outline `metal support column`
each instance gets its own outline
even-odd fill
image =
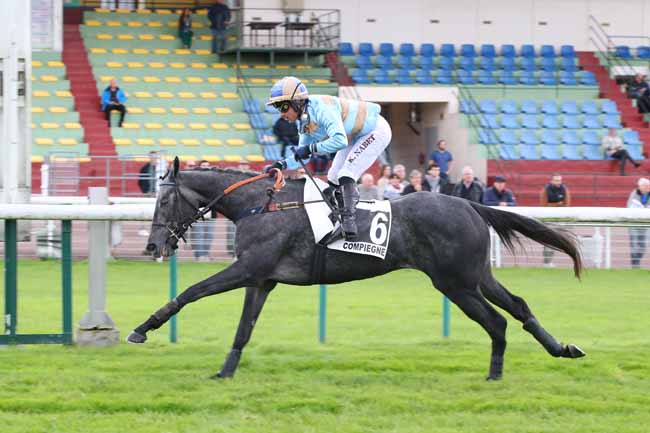
[[[16,335],[17,316],[17,220],[5,220],[5,267],[4,271],[5,283],[5,334],[12,337]]]
[[[72,312],[73,307],[72,302],[72,269],[71,224],[71,220],[62,220],[61,225],[62,259],[61,261],[62,269],[62,302],[63,334],[64,344],[73,344]]]

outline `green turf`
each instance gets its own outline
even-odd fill
[[[271,296],[234,380],[216,381],[206,379],[217,371],[233,338],[244,293],[238,291],[203,300],[187,307],[179,316],[179,344],[168,344],[166,327],[151,333],[146,345],[99,349],[53,346],[25,346],[0,349],[0,432],[29,432],[413,432],[646,432],[650,423],[650,336],[649,272],[645,271],[589,271],[582,283],[572,279],[569,270],[511,269],[497,271],[498,278],[513,292],[524,297],[543,324],[560,339],[576,343],[589,354],[582,360],[552,359],[510,316],[504,381],[485,383],[490,345],[484,331],[452,307],[452,338],[441,339],[441,296],[431,288],[425,276],[414,271],[403,271],[376,279],[329,287],[328,343],[317,344],[317,287],[278,287]],[[118,262],[109,264],[108,309],[124,335],[167,300],[167,264]],[[60,316],[59,262],[20,262],[20,331],[58,331]],[[74,262],[75,324],[86,309],[87,263]],[[181,286],[192,283],[220,268],[216,265],[180,263]]]

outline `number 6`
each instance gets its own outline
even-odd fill
[[[380,245],[384,244],[388,235],[388,229],[386,223],[388,221],[388,217],[383,213],[377,213],[374,217],[371,224],[370,233],[370,238],[373,243]]]

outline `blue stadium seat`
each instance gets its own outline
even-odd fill
[[[576,57],[574,47],[573,45],[562,45],[560,52],[560,56],[567,58],[572,58]]]
[[[562,124],[563,128],[570,129],[580,129],[583,127],[582,126],[578,120],[578,116],[572,115],[564,115],[563,117]]]
[[[502,57],[511,58],[517,57],[516,51],[515,50],[514,45],[510,44],[505,44],[501,46],[500,52]]]
[[[577,101],[568,100],[570,101],[564,101],[561,103],[560,110],[562,113],[572,115],[576,115],[580,113],[580,111],[576,102]]]
[[[587,145],[583,146],[583,157],[588,160],[603,160],[604,156],[601,150],[600,145]]]
[[[581,75],[580,82],[580,84],[585,85],[594,86],[598,85],[595,76],[592,72],[587,71],[583,71]]]
[[[265,103],[264,108],[266,113],[274,114],[278,114],[279,116],[279,111],[272,105],[266,105]],[[365,74],[365,71],[364,72]]]
[[[542,145],[541,150],[541,159],[548,160],[558,160],[562,159],[562,158],[558,150],[558,146],[552,145]]]
[[[489,58],[493,58],[496,57],[496,50],[494,45],[492,44],[483,44],[481,47],[480,54],[481,56]]]
[[[458,71],[457,69],[457,76],[458,82],[465,85],[469,85],[476,84],[476,82],[472,75],[471,71],[468,71],[463,69],[459,69]]]
[[[548,129],[560,129],[560,125],[558,121],[558,116],[554,115],[544,115],[542,121],[542,127]]]
[[[583,114],[593,115],[597,115],[601,112],[595,100],[588,100],[583,102],[581,106],[581,110]]]
[[[617,129],[622,128],[619,115],[613,114],[609,114],[611,115],[605,115],[603,119],[603,125],[601,125],[605,128],[613,128]]]
[[[375,73],[374,78],[374,82],[378,84],[391,84],[394,82],[393,81],[390,77],[388,71],[383,69],[378,69]]]
[[[419,55],[423,57],[434,57],[436,54],[434,45],[429,43],[424,43],[420,45]]]
[[[479,60],[479,65],[480,69],[486,70],[489,71],[493,71],[496,69],[494,57],[481,57]]]
[[[412,57],[403,55],[399,55],[397,58],[397,64],[399,68],[404,69],[412,70],[418,68],[413,64]]]
[[[450,71],[455,68],[454,67],[454,58],[452,57],[440,57],[438,65],[439,69],[441,69]]]
[[[387,70],[394,69],[395,67],[392,61],[392,58],[384,55],[380,55],[376,57],[376,63],[379,68]]]
[[[539,144],[539,139],[534,131],[528,130],[524,130],[520,135],[520,141],[522,144],[529,145],[535,145]]]
[[[519,112],[519,108],[517,102],[513,100],[502,100],[500,104],[500,108],[502,113],[507,114],[518,114]]]
[[[615,56],[617,57],[629,59],[632,58],[629,47],[625,45],[620,45],[615,47]]]
[[[565,71],[561,71],[560,74],[560,84],[568,86],[576,86],[579,82],[576,80],[573,72]]]
[[[537,104],[537,102],[533,100],[523,100],[521,104],[521,110],[523,113],[530,114],[538,114],[539,112]]]
[[[556,67],[555,58],[542,57],[544,58],[541,59],[541,64],[540,65],[542,70],[547,71],[553,72],[557,69]]]
[[[521,46],[520,55],[521,57],[530,58],[534,58],[536,55],[534,46],[530,44],[525,44]]]
[[[486,70],[480,70],[478,76],[478,82],[481,84],[488,85],[492,85],[497,84],[497,82],[493,75],[492,71]]]
[[[514,145],[509,145],[501,144],[499,147],[499,155],[500,159],[505,160],[514,160],[519,159],[517,155],[516,149]]]
[[[566,145],[566,144],[562,146],[562,158],[566,160],[579,160],[583,158],[580,156],[579,149],[577,145]]]
[[[358,54],[364,56],[371,56],[375,55],[374,49],[372,43],[365,42],[361,42],[359,45],[358,50]]]
[[[541,107],[541,112],[545,114],[555,115],[559,114],[558,105],[557,107],[557,102],[553,100],[546,100],[542,102]]]
[[[480,113],[480,111],[475,102],[470,100],[466,100],[462,99],[464,100],[460,100],[459,108],[460,108],[461,113],[468,114],[476,114]]]
[[[564,144],[567,145],[578,145],[582,142],[578,136],[577,132],[574,130],[570,130],[568,131],[563,131],[561,135],[561,139]]]
[[[601,129],[602,127],[601,123],[598,117],[590,115],[586,115],[583,119],[583,128],[590,129]]]
[[[614,101],[610,100],[604,100],[601,105],[601,109],[604,114],[620,114],[618,110],[617,105]]]
[[[537,70],[537,66],[534,58],[530,57],[524,57],[523,59],[522,57],[520,64],[520,68],[525,71],[535,71]]]
[[[523,85],[527,85],[534,86],[538,84],[537,79],[532,71],[524,71],[521,76],[519,80],[519,82]]]
[[[523,128],[530,129],[538,129],[541,127],[540,126],[537,115],[524,115],[523,114],[521,123]]]
[[[340,42],[339,45],[339,55],[344,56],[350,56],[355,55],[353,47],[351,43],[347,42]]]
[[[251,126],[255,129],[268,129],[269,125],[267,119],[264,115],[258,113],[250,117],[251,122]]]
[[[262,112],[261,108],[261,104],[259,100],[254,98],[252,99],[242,99],[244,111],[249,114],[253,114],[260,113]]]
[[[515,145],[519,144],[519,141],[514,131],[512,130],[503,130],[498,133],[498,137],[501,144],[510,145]]]
[[[568,72],[575,72],[579,69],[575,63],[575,58],[571,57],[562,57],[560,60],[560,69],[561,69]]]
[[[501,118],[501,125],[503,128],[510,129],[519,129],[520,125],[516,115],[502,115]]]
[[[425,84],[430,85],[434,83],[434,81],[429,70],[423,70],[421,69],[416,71],[416,82],[420,84]]]
[[[542,85],[553,86],[557,85],[557,81],[556,76],[553,72],[546,71],[542,71],[540,75],[540,82]]]
[[[638,46],[636,50],[636,54],[638,58],[645,59],[650,59],[650,47],[646,46]]]
[[[450,70],[440,70],[437,75],[436,80],[437,84],[452,84],[453,82],[452,74]]]
[[[560,143],[560,139],[556,131],[546,129],[541,131],[541,140],[543,144],[552,145],[559,145]]]
[[[597,132],[595,131],[587,130],[582,132],[582,143],[585,145],[600,145],[601,143],[601,138]]]
[[[418,64],[421,69],[431,70],[435,69],[434,61],[434,57],[424,57],[420,56],[418,60]]]
[[[515,85],[517,84],[517,80],[514,76],[512,71],[511,71],[504,70],[499,72],[498,77],[498,82],[505,85]]]
[[[357,67],[363,69],[373,69],[374,67],[369,56],[361,55],[356,57],[356,61]]]
[[[478,131],[478,135],[479,143],[482,144],[498,144],[499,140],[494,131],[490,129],[479,129]]]
[[[473,71],[475,69],[474,58],[472,57],[461,57],[459,61],[459,68],[465,70],[469,71]]]
[[[509,71],[513,71],[516,69],[516,65],[515,58],[511,57],[502,57],[499,63],[500,63],[500,67],[504,70]]]
[[[629,130],[624,132],[622,137],[625,144],[628,145],[641,145],[644,144],[640,141],[639,136],[637,131],[633,130]]]
[[[395,80],[398,84],[409,85],[414,83],[413,79],[410,76],[410,71],[406,69],[398,69],[397,71]]]
[[[542,45],[541,49],[540,50],[540,56],[544,58],[553,58],[553,60],[556,56],[554,46],[550,45]]]
[[[395,55],[394,48],[393,44],[388,42],[381,42],[379,48],[379,53],[380,55],[389,56],[389,57]]]
[[[280,151],[280,147],[275,145],[265,145],[262,147],[263,151],[263,155],[266,160],[271,161],[275,161],[279,160],[284,158],[283,157]]]
[[[482,128],[491,129],[499,129],[500,125],[497,116],[493,114],[482,114],[479,118],[479,123]]]
[[[367,74],[367,70],[365,69],[354,69],[353,68],[351,78],[352,76],[353,81],[358,84],[370,84],[371,82]]]
[[[476,53],[475,46],[472,44],[465,44],[461,45],[460,55],[464,57],[476,57]]]
[[[454,57],[456,56],[456,52],[455,47],[453,44],[446,43],[441,45],[440,51],[440,55],[444,57]]]
[[[636,161],[645,159],[642,154],[642,149],[641,145],[631,145],[627,147],[627,149],[632,159],[636,160]]]
[[[521,159],[532,160],[538,160],[539,158],[538,152],[537,150],[537,146],[533,145],[521,145],[519,149],[520,157]]]
[[[401,43],[399,49],[399,54],[405,56],[411,57],[416,55],[414,44],[410,43]]]

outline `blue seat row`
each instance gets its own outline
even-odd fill
[[[492,57],[461,57],[456,59],[451,57],[421,57],[416,60],[412,57],[403,55],[395,56],[379,55],[374,58],[364,55],[358,55],[355,60],[357,67],[365,69],[370,69],[377,67],[384,69],[393,69],[397,68],[408,69],[455,69],[474,70],[479,69],[492,71],[497,70],[506,70],[513,71],[517,70],[532,71],[540,70],[549,71],[563,70],[573,72],[579,70],[573,58],[561,58],[559,63],[553,58],[542,58],[539,63],[533,58],[522,58],[519,62],[512,58],[504,57],[497,60]]]
[[[616,46],[614,52],[617,57],[630,59],[635,57],[632,52],[629,46],[624,45]],[[643,59],[650,59],[650,46],[638,46],[636,49],[636,57]]]
[[[524,144],[518,145],[510,145],[500,144],[493,152],[491,156],[506,160],[516,160],[520,159],[529,160],[603,160],[605,157],[599,145],[563,145],[562,147],[550,145],[540,145],[542,146]],[[644,160],[639,146],[630,146],[629,151],[634,160]]]
[[[514,145],[521,144],[536,145],[540,144],[553,145],[578,145],[582,144],[587,145],[600,145],[604,133],[598,131],[586,130],[579,132],[575,130],[565,130],[561,132],[550,130],[535,131],[529,130],[514,131],[505,129],[497,130],[483,128],[478,130],[478,139],[480,144],[499,144]],[[636,131],[628,130],[623,133],[622,137],[625,144],[629,146],[643,146]]]
[[[586,100],[581,102],[569,100],[559,102],[555,100],[547,100],[539,102],[534,100],[525,100],[521,101],[509,100],[503,100],[499,101],[488,99],[484,99],[477,103],[472,101],[464,100],[460,100],[460,111],[466,114],[476,114],[480,113],[491,114],[503,113],[506,114],[516,114],[520,113],[533,115],[536,114],[545,114],[556,115],[561,113],[566,114],[576,115],[581,113],[591,115],[603,114],[618,115],[619,113],[616,103],[610,100],[603,100],[600,104],[598,100]]]
[[[501,128],[510,129],[518,129],[522,128],[527,129],[592,129],[613,128],[617,129],[622,127],[619,115],[605,115],[601,117],[594,115],[564,115],[560,116],[552,115],[544,115],[540,117],[536,115],[525,114],[521,116],[510,114],[504,114],[499,116],[492,114],[483,114],[479,116],[479,122],[481,127],[495,129]]]
[[[445,43],[440,46],[439,55],[445,57],[454,57],[458,54],[465,57],[474,57],[478,56],[489,57],[496,57],[499,55],[505,57],[537,57],[537,51],[534,45],[530,44],[522,45],[518,53],[513,44],[502,44],[498,53],[494,44],[483,44],[478,51],[474,44],[462,44],[457,52],[455,44]],[[339,54],[343,56],[351,56],[357,54],[370,56],[376,53],[372,43],[366,42],[361,42],[356,53],[351,43],[342,41],[339,45]],[[434,45],[429,43],[420,44],[419,56],[432,57],[437,55]],[[394,56],[396,52],[392,43],[385,42],[379,44],[378,54],[389,56]],[[415,56],[416,52],[414,44],[410,43],[401,43],[397,53],[407,56]],[[556,57],[556,51],[554,45],[542,45],[539,49],[539,56],[543,57],[552,58]],[[564,45],[560,48],[559,55],[563,57],[575,57],[575,51],[573,45]]]

